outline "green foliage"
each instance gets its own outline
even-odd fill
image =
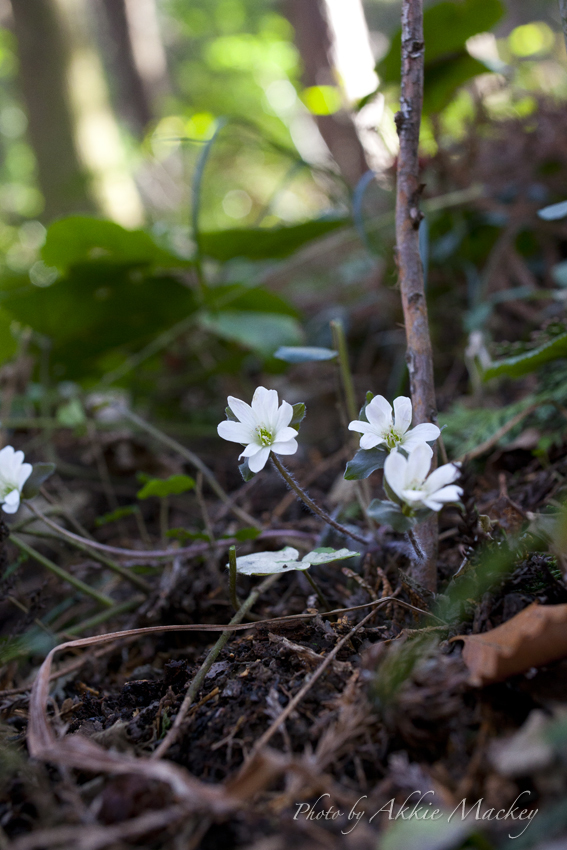
[[[147,232],[140,230],[128,230],[111,221],[84,216],[71,216],[53,223],[49,228],[41,254],[43,260],[47,266],[53,266],[62,272],[66,272],[75,265],[93,262],[104,264],[135,266],[177,267],[191,265],[188,261],[159,247]]]
[[[199,239],[202,252],[213,259],[223,262],[239,257],[243,257],[253,260],[274,259],[283,258],[290,255],[309,242],[319,238],[350,223],[348,217],[316,219],[295,225],[280,226],[271,228],[235,228],[215,232],[201,233]]]
[[[300,425],[306,415],[306,407],[304,403],[297,403],[292,406],[293,411],[293,415],[290,422],[290,426],[299,432]]]
[[[95,519],[95,526],[100,527],[138,513],[140,509],[138,505],[131,505],[120,507],[113,511],[100,516]]]
[[[302,339],[302,330],[297,320],[285,315],[255,311],[241,311],[226,310],[217,314],[205,314],[201,316],[200,323],[201,327],[227,340],[235,342],[258,353],[264,357],[270,357],[279,346],[299,343]]]
[[[503,359],[494,363],[484,371],[483,376],[485,381],[498,376],[505,376],[517,378],[530,373],[542,366],[559,358],[567,357],[567,332],[553,337],[543,344],[514,356]]]
[[[176,539],[183,543],[198,541],[209,541],[209,536],[202,532],[193,532],[183,528],[174,528],[166,531],[166,536],[171,539]]]
[[[504,14],[504,8],[500,0],[464,0],[464,2],[440,2],[428,8],[424,14],[425,65],[424,72],[424,113],[438,112],[448,104],[457,88],[470,78],[489,69],[479,61],[470,56],[466,50],[466,41],[475,34],[491,30]],[[401,62],[401,29],[393,37],[389,51],[376,68],[383,84],[399,83]]]
[[[384,467],[385,460],[388,454],[387,450],[376,447],[369,450],[359,449],[352,460],[347,463],[344,475],[345,480],[358,480],[367,478],[375,471]]]
[[[0,365],[13,357],[17,351],[18,343],[12,332],[11,328],[13,320],[9,314],[4,310],[0,308]]]
[[[173,475],[166,479],[153,478],[146,482],[143,488],[137,494],[137,498],[144,499],[154,496],[164,498],[173,495],[178,495],[194,489],[195,485],[195,480],[189,476],[181,474]]]

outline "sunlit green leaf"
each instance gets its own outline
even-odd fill
[[[265,357],[270,356],[281,345],[297,343],[301,341],[302,331],[298,322],[290,316],[269,313],[238,311],[227,311],[215,314],[206,314],[201,317],[200,322],[203,328],[224,338],[241,344]]]

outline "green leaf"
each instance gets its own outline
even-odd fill
[[[547,206],[539,210],[537,214],[542,219],[546,221],[550,221],[562,219],[567,216],[567,201],[563,201],[552,205]]]
[[[518,355],[497,361],[485,370],[483,374],[483,378],[486,382],[492,378],[504,375],[516,378],[532,372],[548,362],[567,356],[567,332],[555,337],[537,348],[529,350]]]
[[[13,323],[13,319],[4,309],[0,308],[0,365],[9,360],[16,354],[18,346],[17,340],[13,334],[11,328]]]
[[[338,355],[337,351],[322,347],[296,346],[292,347],[288,346],[282,346],[274,353],[274,357],[290,363],[298,363],[318,361],[324,361],[333,359]]]
[[[407,517],[403,513],[401,507],[392,502],[374,499],[370,504],[367,511],[369,516],[381,525],[388,525],[398,532],[406,532],[418,523],[416,518]]]
[[[100,516],[95,519],[95,526],[100,527],[138,513],[140,509],[138,505],[131,505],[120,507],[113,511]]]
[[[376,447],[369,450],[359,449],[352,460],[347,463],[344,475],[345,480],[358,480],[367,478],[375,471],[383,468],[385,460],[388,455],[387,450]]]
[[[298,431],[301,423],[305,417],[306,413],[306,407],[304,403],[297,403],[292,406],[293,411],[293,415],[289,426]]]
[[[193,292],[173,277],[149,274],[143,270],[114,265],[101,265],[93,262],[74,266],[65,276],[46,288],[32,286],[3,291],[3,308],[17,320],[49,338],[53,344],[51,361],[59,376],[68,379],[85,376],[99,370],[96,358],[110,350],[129,345],[139,346],[154,339],[158,334],[178,323],[180,319],[196,311],[197,306]]]
[[[244,346],[255,351],[263,357],[269,357],[280,345],[300,343],[302,336],[302,330],[298,322],[290,316],[269,313],[238,311],[226,311],[215,314],[205,314],[200,319],[200,323],[203,328],[223,338],[239,343]]]
[[[178,475],[173,475],[166,479],[153,478],[146,482],[143,488],[137,494],[137,498],[141,499],[145,499],[151,496],[156,496],[162,498],[172,495],[178,495],[193,489],[195,486],[195,480],[187,475],[180,474]]]
[[[199,234],[201,249],[204,254],[217,260],[223,262],[239,257],[257,260],[286,257],[298,250],[302,246],[335,230],[350,224],[350,218],[338,217],[311,220],[301,224],[264,228],[230,229]]]
[[[448,102],[457,88],[468,79],[489,69],[477,60],[470,56],[466,50],[466,41],[475,34],[491,30],[504,14],[504,8],[500,0],[464,0],[464,2],[441,2],[429,7],[424,14],[424,41],[426,46],[424,61],[424,111],[438,111]],[[389,51],[377,66],[377,71],[383,84],[399,84],[401,63],[401,29],[393,37]]]
[[[243,542],[256,539],[261,533],[261,529],[253,527],[249,527],[238,530],[235,534],[227,535],[225,536],[230,537],[235,537],[238,542]]]
[[[54,471],[56,467],[54,463],[37,463],[33,465],[32,472],[22,488],[22,495],[23,499],[30,499],[38,495],[40,488],[43,484],[51,475]]]
[[[257,473],[252,472],[249,467],[247,458],[246,458],[238,467],[244,482],[249,482]]]
[[[209,536],[202,532],[192,532],[182,528],[174,528],[166,531],[166,536],[171,539],[175,539],[182,542],[193,541],[209,541]]]
[[[63,427],[67,427],[74,428],[84,424],[86,421],[86,415],[80,400],[76,398],[69,400],[58,407],[56,415],[57,422]]]
[[[236,415],[233,412],[229,406],[228,405],[225,409],[225,413],[228,420],[237,422],[240,421]]]
[[[275,293],[260,286],[249,286],[237,283],[219,285],[209,288],[205,297],[205,305],[210,308],[211,312],[223,310],[253,312],[287,315],[298,319],[299,313],[289,302]]]
[[[46,265],[56,267],[64,272],[79,263],[91,262],[136,265],[150,265],[162,267],[187,266],[189,262],[159,247],[149,234],[141,230],[128,230],[111,221],[84,216],[71,216],[55,222],[49,227],[41,254]]]

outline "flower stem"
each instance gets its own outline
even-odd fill
[[[366,540],[361,536],[356,534],[334,520],[307,495],[286,468],[282,464],[277,455],[272,452],[271,457],[274,465],[280,475],[288,485],[312,512],[319,516],[323,521],[337,530],[342,534],[352,538],[361,544],[366,545]]]
[[[421,547],[417,537],[411,528],[407,533],[409,539],[412,544],[417,556],[418,562],[424,562],[426,559],[426,554]]]
[[[315,592],[320,602],[323,606],[325,612],[329,611],[331,607],[330,604],[323,593],[320,589],[308,570],[304,570],[303,574],[308,582],[311,586]]]
[[[231,603],[235,611],[238,611],[239,607],[238,598],[236,592],[237,569],[236,554],[236,548],[233,544],[229,549],[229,594]]]

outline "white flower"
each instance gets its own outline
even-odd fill
[[[384,471],[386,481],[390,488],[400,500],[414,510],[427,508],[438,512],[445,504],[458,501],[463,493],[462,488],[452,483],[460,476],[460,469],[454,464],[450,463],[437,468],[428,476],[433,452],[425,442],[412,448],[407,458],[397,451],[392,451],[385,460]]]
[[[32,472],[32,465],[24,462],[24,452],[14,450],[13,446],[5,446],[0,452],[0,500],[4,512],[11,514],[15,513],[19,507],[22,488]]]
[[[289,425],[293,417],[293,407],[284,400],[278,408],[278,392],[258,386],[254,394],[251,405],[231,396],[228,397],[228,405],[239,421],[225,421],[219,424],[217,429],[219,436],[226,440],[242,444],[246,447],[238,458],[247,457],[250,470],[255,474],[263,469],[272,450],[275,454],[293,455],[298,449],[296,430]]]
[[[367,404],[365,412],[368,422],[357,420],[350,422],[348,428],[353,431],[361,433],[360,447],[365,450],[380,446],[389,450],[402,447],[408,452],[416,445],[437,439],[440,434],[440,429],[432,423],[423,423],[409,430],[412,418],[412,407],[411,400],[406,397],[399,397],[395,399],[393,404],[394,410],[387,400],[383,396],[377,395]]]

